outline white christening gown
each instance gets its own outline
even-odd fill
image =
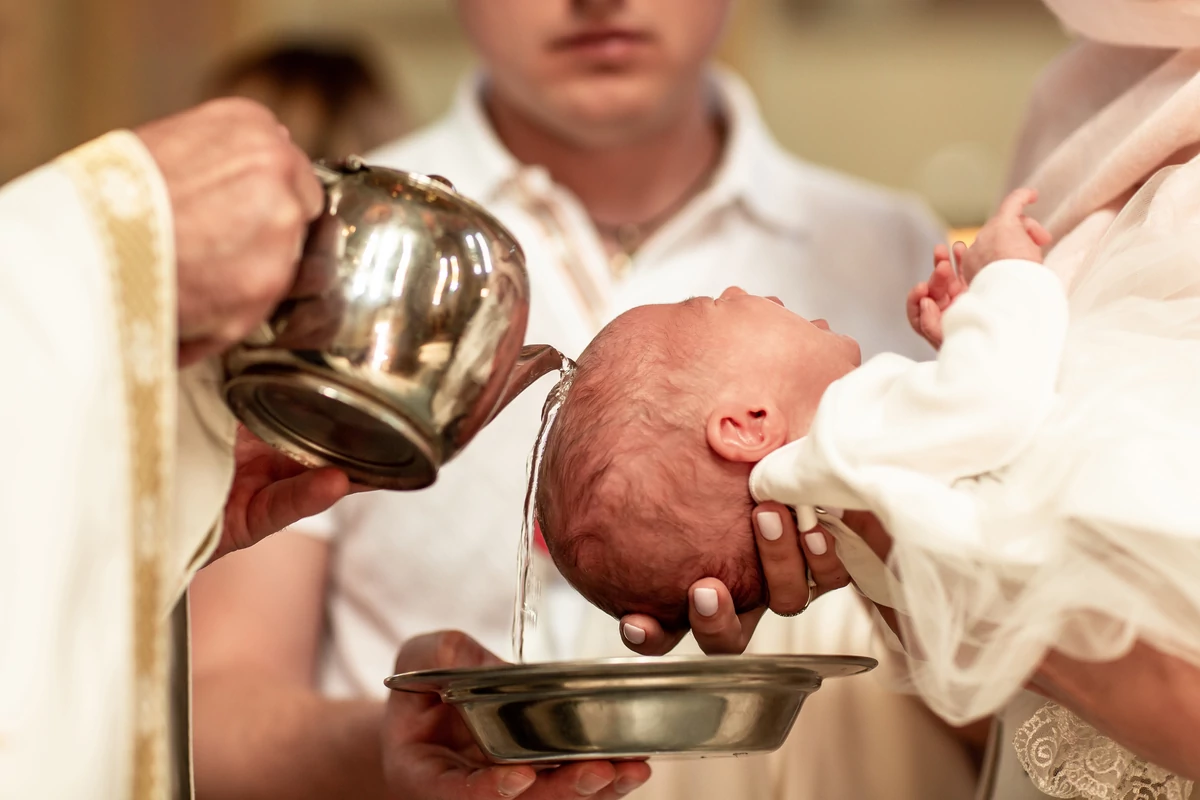
[[[871,510],[891,533],[894,545],[885,568],[845,526],[830,526],[840,554],[862,592],[899,610],[913,686],[936,713],[955,724],[1001,712],[1021,697],[1022,688],[1051,647],[1081,661],[1119,659],[1137,639],[1200,666],[1200,164],[1164,169],[1139,192],[1078,271],[1068,293],[1050,270],[1029,261],[1001,261],[987,266],[944,316],[945,341],[936,361],[921,364],[892,354],[877,357],[828,388],[807,436],[769,455],[752,472],[753,496],[798,505]],[[1186,800],[1192,784],[1135,756],[1062,708],[1045,703],[1031,707],[1027,721],[1008,729],[1018,759],[1038,790],[1050,796],[1111,800]]]

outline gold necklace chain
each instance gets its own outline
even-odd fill
[[[631,259],[645,241],[707,187],[716,169],[716,164],[720,156],[718,151],[718,156],[685,190],[679,197],[666,208],[646,220],[639,222],[627,222],[615,224],[604,223],[592,218],[593,223],[602,238],[615,242],[626,259]]]

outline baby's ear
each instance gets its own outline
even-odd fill
[[[771,404],[750,404],[727,401],[718,404],[711,413],[707,422],[706,434],[710,448],[722,458],[734,462],[756,463],[787,442],[787,421],[778,408]]]

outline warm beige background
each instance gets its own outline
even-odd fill
[[[740,0],[724,56],[758,91],[765,115],[782,142],[802,156],[894,186],[920,191],[953,223],[968,224],[983,216],[1003,180],[1012,137],[1034,76],[1067,42],[1063,34],[1036,0]],[[378,49],[402,87],[417,122],[429,120],[445,109],[452,87],[471,62],[446,0],[0,0],[0,178],[6,178],[108,128],[131,124],[188,105],[206,68],[236,47],[271,37],[302,34],[365,38]]]

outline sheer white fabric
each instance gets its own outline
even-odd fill
[[[1045,0],[1046,4],[1066,26],[1074,32],[1096,41],[1129,46],[1181,49],[1200,45],[1200,7],[1192,0]]]

